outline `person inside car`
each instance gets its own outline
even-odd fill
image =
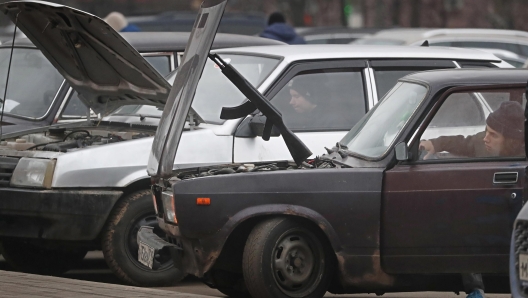
[[[522,107],[518,102],[512,101],[507,101],[502,103],[498,109],[490,114],[486,120],[486,130],[470,136],[465,137],[461,135],[453,136],[443,136],[433,139],[420,141],[420,148],[427,152],[423,159],[429,159],[439,152],[445,151],[457,156],[472,157],[487,157],[500,156],[505,157],[524,156],[525,152],[524,145],[524,111]]]

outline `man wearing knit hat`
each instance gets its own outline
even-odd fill
[[[486,120],[486,130],[475,135],[465,137],[460,135],[456,136],[444,136],[434,139],[422,141],[419,146],[428,152],[424,159],[427,159],[437,152],[446,151],[457,156],[470,157],[486,157],[501,156],[505,157],[524,156],[524,111],[522,107],[518,102],[512,101],[501,102],[500,108],[490,114]]]

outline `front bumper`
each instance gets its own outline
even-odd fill
[[[0,188],[0,237],[14,237],[34,239],[78,241],[87,241],[95,239],[100,232],[113,207],[122,194],[122,191],[88,190],[38,190],[7,188]]]

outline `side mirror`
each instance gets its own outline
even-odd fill
[[[396,159],[399,161],[405,161],[409,160],[409,150],[407,145],[405,142],[401,142],[396,145],[394,150],[395,150]]]
[[[256,135],[262,137],[265,125],[265,124],[267,120],[266,116],[261,114],[257,114],[251,118],[249,122],[249,126],[252,132]],[[279,137],[280,135],[280,131],[275,127],[273,127],[271,132],[271,136],[274,137]]]

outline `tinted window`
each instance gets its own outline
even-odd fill
[[[451,46],[451,42],[435,42],[437,43],[432,42],[428,44],[431,46],[440,46],[449,47]]]
[[[145,56],[144,58],[163,76],[165,76],[169,74],[171,70],[170,65],[170,60],[169,56]]]
[[[385,94],[396,84],[399,79],[411,73],[417,72],[421,70],[375,70],[374,73],[375,76],[378,99],[382,99]]]
[[[286,124],[290,129],[298,131],[307,131],[348,130],[358,121],[362,118],[366,111],[366,103],[363,84],[363,77],[360,71],[344,70],[327,70],[323,72],[307,72],[301,73],[295,77],[273,97],[271,101],[280,111]]]
[[[522,57],[523,56],[528,57],[528,45],[527,45],[519,44],[521,45],[517,45],[520,47]]]

